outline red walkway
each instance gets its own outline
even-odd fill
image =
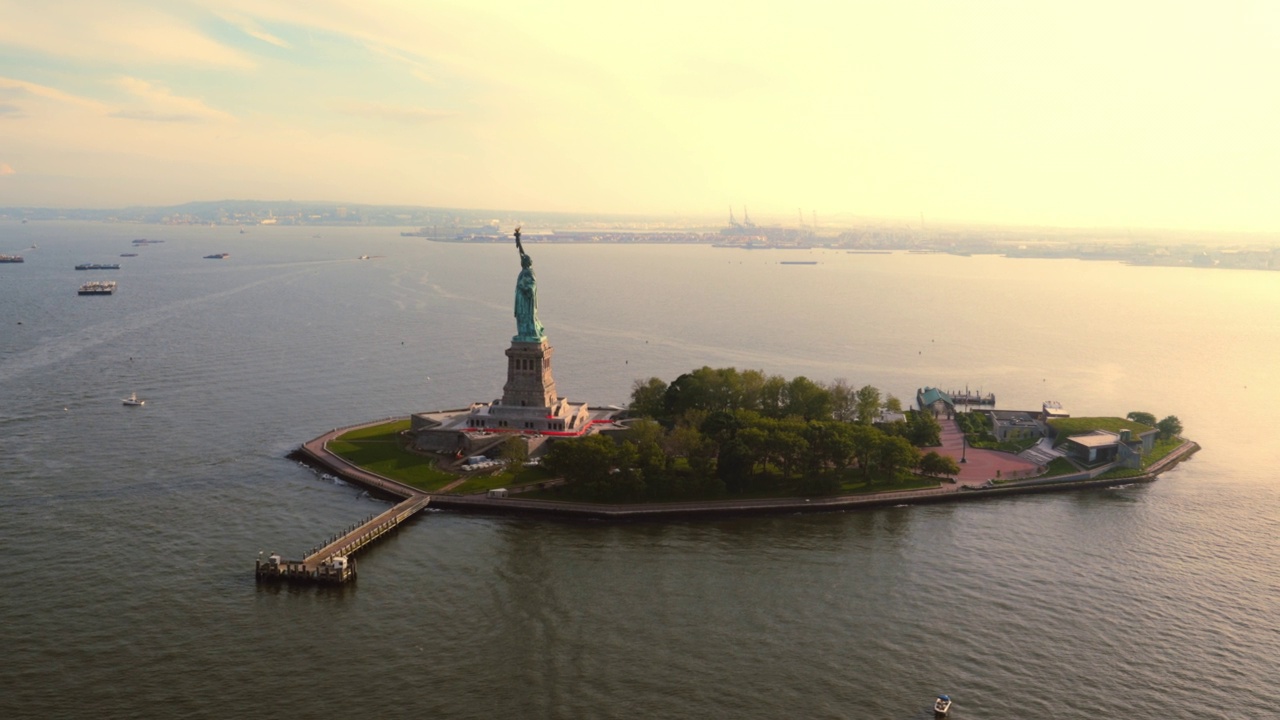
[[[955,420],[940,419],[942,448],[924,448],[926,452],[931,449],[942,455],[951,457],[959,463],[962,456],[967,458],[967,462],[960,465],[961,473],[956,477],[960,485],[979,485],[995,477],[998,470],[1002,478],[1023,477],[1035,473],[1037,467],[1035,463],[1007,453],[997,451],[971,448],[963,449],[963,436]]]

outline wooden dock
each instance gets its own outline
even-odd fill
[[[288,580],[310,582],[341,583],[356,579],[356,565],[352,555],[384,535],[428,505],[431,499],[429,495],[422,494],[408,498],[384,512],[352,528],[347,532],[335,538],[300,561],[284,559],[276,553],[263,560],[259,559],[255,564],[255,574],[258,580]]]
[[[347,429],[341,427],[305,444],[298,451],[303,457],[320,463],[337,471],[347,480],[364,486],[372,491],[395,497],[400,501],[391,508],[332,537],[302,560],[289,560],[275,553],[255,561],[255,576],[258,581],[286,581],[320,583],[343,583],[355,580],[357,573],[353,555],[387,533],[429,505],[432,496],[415,488],[373,474],[343,462],[349,467],[331,467],[332,459],[338,459],[325,450],[324,444]]]

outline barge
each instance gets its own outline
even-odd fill
[[[114,293],[117,287],[117,281],[91,281],[81,285],[78,291],[78,295],[110,295]]]

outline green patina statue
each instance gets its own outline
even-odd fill
[[[517,280],[515,294],[514,313],[517,324],[517,335],[513,337],[513,341],[522,342],[541,342],[545,337],[545,330],[538,317],[537,288],[531,259],[523,249],[520,237],[521,231],[518,226],[514,232],[517,249],[520,255],[522,268]]]

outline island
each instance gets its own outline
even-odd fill
[[[516,331],[506,352],[507,379],[501,399],[334,429],[299,446],[290,456],[398,503],[316,546],[300,561],[274,553],[257,560],[258,579],[346,583],[357,576],[352,555],[428,506],[463,511],[616,520],[831,511],[884,506],[979,500],[1018,494],[1150,482],[1200,448],[1183,437],[1179,418],[1132,410],[1124,417],[1073,417],[1060,402],[1047,400],[1031,409],[996,409],[995,395],[920,387],[909,404],[875,387],[766,374],[763,370],[701,367],[668,381],[654,377],[634,381],[627,408],[571,401],[559,394],[553,374],[554,351],[539,315],[534,264],[517,227],[514,234],[520,265],[512,304]]]

